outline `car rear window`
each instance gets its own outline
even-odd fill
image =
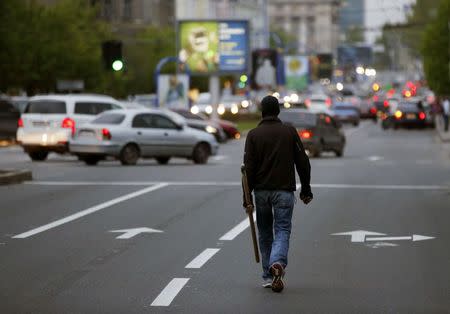
[[[335,110],[339,110],[338,111],[340,110],[345,111],[343,110],[347,111],[351,110],[353,111],[357,111],[357,108],[356,108],[352,106],[337,105],[339,106],[335,106],[331,109]]]
[[[40,100],[36,101],[30,101],[25,111],[25,113],[49,114],[65,114],[67,111],[65,102],[59,101],[44,100]]]
[[[397,107],[398,110],[409,111],[418,111],[419,108],[417,103],[399,103]]]
[[[99,102],[76,102],[75,105],[74,113],[77,114],[97,115],[105,111],[113,109],[113,108],[112,104]]]
[[[109,114],[104,114],[92,121],[93,124],[109,124],[116,125],[120,124],[124,121],[125,117],[125,115],[123,114],[111,113],[107,113]]]
[[[303,112],[282,111],[279,116],[280,120],[285,123],[293,125],[295,127],[311,127],[315,126],[317,122],[316,115],[311,113]]]

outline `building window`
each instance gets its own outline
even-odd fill
[[[123,13],[123,20],[127,21],[131,20],[132,16],[132,0],[124,0]]]
[[[112,18],[113,11],[113,7],[112,0],[104,0],[103,15],[106,20],[111,20]]]

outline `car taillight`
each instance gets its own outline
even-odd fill
[[[311,103],[311,100],[309,99],[305,99],[305,105],[308,107],[310,107]]]
[[[73,119],[69,118],[65,118],[62,122],[61,127],[63,128],[67,128],[71,129],[71,132],[73,136],[75,133],[75,121]]]
[[[385,108],[389,107],[389,102],[386,100],[384,100],[383,105]]]
[[[396,115],[394,116],[398,119],[402,119],[401,118],[403,114],[401,111],[397,110],[394,115]]]
[[[378,101],[379,99],[380,98],[376,95],[373,96],[373,101]]]
[[[426,116],[426,115],[424,112],[420,112],[419,115],[418,114],[420,120],[425,120]]]
[[[312,138],[313,135],[311,131],[309,130],[300,130],[302,131],[298,131],[299,136],[303,139],[308,139]]]
[[[102,132],[103,139],[110,140],[112,138],[111,134],[109,130],[105,128],[104,129],[103,127]]]
[[[372,114],[376,114],[377,113],[377,109],[375,107],[371,107],[370,109],[370,113]]]
[[[328,107],[330,107],[332,103],[331,98],[327,98],[325,102]]]
[[[24,126],[23,121],[22,117],[21,119],[20,117],[17,124],[18,128],[20,128]]]

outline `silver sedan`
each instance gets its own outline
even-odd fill
[[[90,123],[79,128],[69,144],[70,152],[76,155],[88,165],[94,165],[108,156],[112,156],[120,160],[123,165],[135,165],[139,158],[154,158],[161,164],[167,164],[171,157],[181,157],[189,159],[198,164],[205,164],[211,155],[216,155],[219,146],[213,135],[187,126],[185,119],[174,112],[152,109],[136,109],[132,110],[114,110],[103,113]]]

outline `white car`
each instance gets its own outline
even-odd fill
[[[108,110],[117,109],[122,109],[123,107],[118,101],[113,98],[108,96],[77,94],[70,94],[68,95],[44,95],[31,97],[27,106],[18,123],[17,140],[28,154],[33,161],[41,161],[46,159],[49,152],[65,153],[68,152],[68,145],[69,141],[75,133],[77,128],[93,120],[98,114]]]

